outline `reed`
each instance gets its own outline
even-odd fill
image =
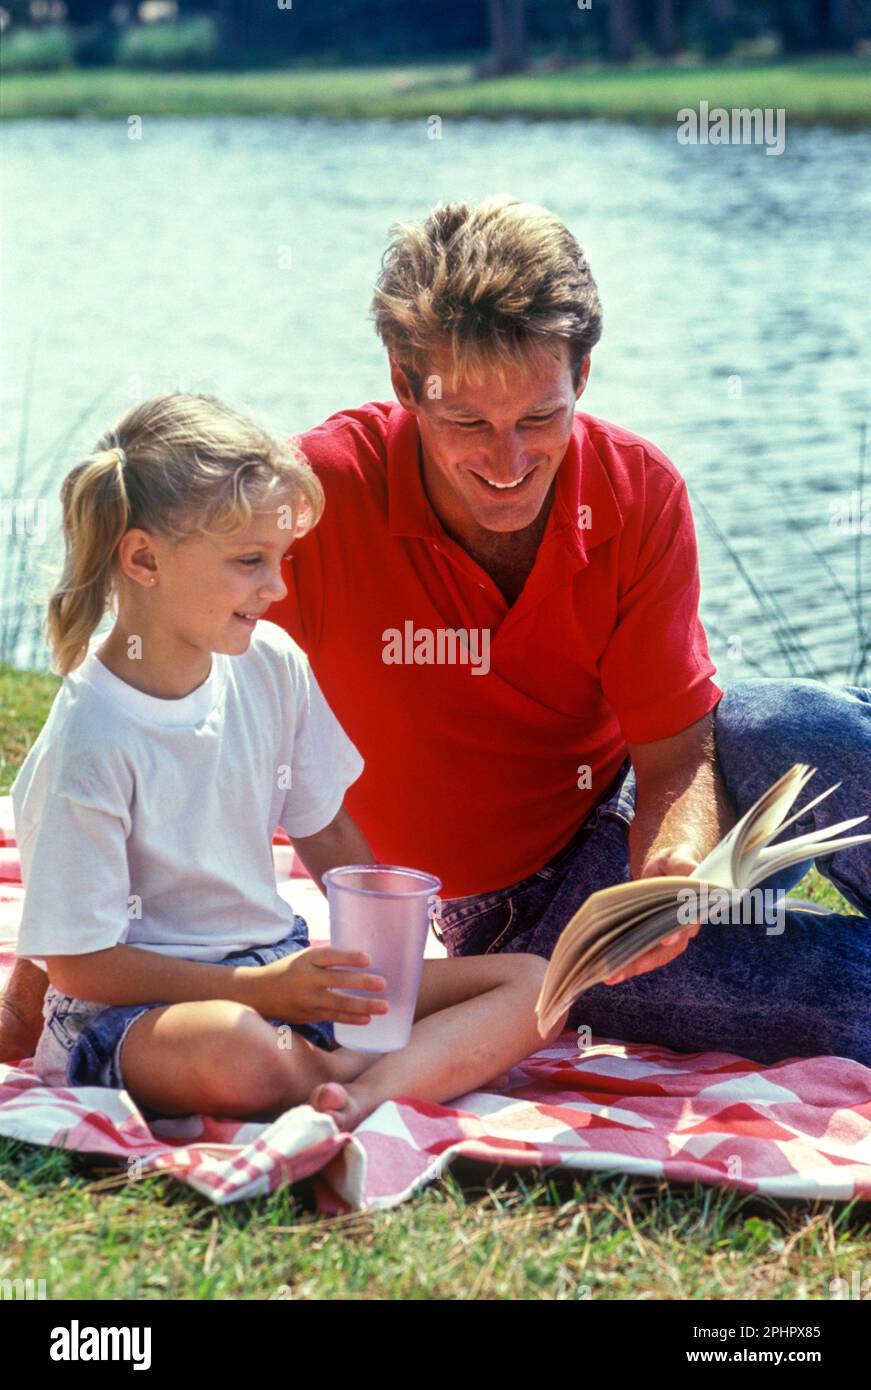
[[[779,515],[807,547],[813,557],[821,589],[828,587],[835,601],[840,601],[851,615],[855,632],[853,648],[845,655],[843,673],[825,670],[815,663],[781,604],[758,575],[753,574],[733,542],[717,522],[711,510],[694,490],[692,504],[754,598],[770,641],[769,649],[760,660],[742,651],[741,662],[761,675],[770,675],[770,658],[775,647],[791,676],[823,680],[830,684],[863,685],[868,679],[868,659],[871,648],[871,634],[866,630],[862,573],[862,551],[863,533],[860,525],[854,531],[853,556],[853,591],[848,589],[825,555],[812,540],[806,528],[781,501],[777,503]],[[861,503],[863,497],[867,443],[867,421],[860,423],[856,488]],[[718,625],[706,615],[705,626],[724,646],[727,641]]]
[[[14,666],[23,640],[29,643],[26,668],[44,671],[48,669],[48,655],[42,632],[47,594],[36,589],[33,560],[35,549],[26,527],[18,524],[24,505],[43,507],[48,514],[51,502],[57,500],[61,479],[72,465],[70,454],[73,444],[91,420],[95,436],[99,431],[103,405],[113,387],[105,387],[87,403],[64,431],[32,461],[28,461],[34,392],[35,364],[37,341],[33,342],[25,367],[21,416],[14,473],[10,487],[0,489],[0,517],[11,520],[11,525],[3,527],[0,572],[2,600],[0,604],[0,664]],[[53,576],[51,548],[48,561],[38,563],[37,568],[43,573],[46,591]],[[55,557],[63,551],[59,523],[54,536]]]

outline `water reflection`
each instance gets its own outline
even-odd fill
[[[835,529],[832,509],[857,486],[859,426],[868,413],[866,311],[868,190],[858,172],[870,162],[871,138],[866,133],[789,130],[784,155],[766,159],[764,146],[678,146],[673,130],[632,128],[596,122],[445,122],[441,141],[427,139],[427,122],[144,119],[141,141],[128,140],[126,122],[56,121],[5,124],[3,309],[5,322],[0,487],[14,486],[28,361],[34,361],[24,494],[62,476],[105,423],[141,396],[169,389],[212,389],[284,432],[303,428],[341,407],[391,395],[383,355],[367,315],[371,288],[391,222],[424,213],[433,202],[506,190],[550,206],[568,222],[590,257],[605,304],[605,334],[596,350],[584,408],[652,439],[675,461],[697,499],[704,605],[714,657],[724,675],[807,670],[841,680],[857,647],[857,622],[845,597],[871,570],[871,558],[856,562],[862,531]],[[800,649],[784,645],[702,513],[701,504],[794,627]],[[59,451],[54,444],[100,392],[104,397]],[[16,659],[45,664],[38,650],[26,645]],[[6,545],[3,597],[12,593]]]

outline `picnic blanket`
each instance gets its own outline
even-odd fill
[[[679,1182],[693,1181],[784,1198],[871,1199],[871,1070],[852,1060],[829,1056],[790,1059],[768,1067],[725,1053],[682,1054],[657,1046],[596,1038],[580,1049],[576,1035],[566,1030],[557,1042],[512,1069],[504,1089],[473,1091],[441,1105],[401,1097],[382,1105],[351,1133],[340,1132],[331,1117],[301,1104],[268,1125],[197,1116],[146,1122],[127,1092],[100,1088],[48,1088],[34,1075],[30,1059],[0,1068],[0,1136],[117,1159],[133,1180],[160,1172],[174,1176],[218,1204],[266,1195],[283,1185],[311,1176],[317,1209],[326,1214],[396,1206],[439,1175],[457,1156],[510,1167],[627,1173]],[[0,798],[0,991],[12,964],[23,891],[9,796]],[[313,944],[329,940],[324,899],[294,856],[288,837],[279,829],[273,844],[278,890],[308,920]],[[444,954],[432,937],[427,954]]]

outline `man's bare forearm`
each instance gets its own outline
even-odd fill
[[[629,834],[629,857],[633,878],[641,877],[647,863],[662,851],[684,843],[692,845],[696,860],[701,861],[719,842],[735,822],[736,817],[716,760],[713,754],[704,760],[656,779],[637,782],[636,810]]]
[[[48,982],[46,972],[26,958],[18,958],[4,990],[0,995],[0,1004],[12,1014],[23,1020],[28,1018],[35,1012],[41,1019],[41,1008]]]
[[[45,972],[26,958],[19,958],[15,963],[12,973],[0,998],[0,1063],[9,1063],[34,1053],[43,1025],[42,1006],[48,982]]]

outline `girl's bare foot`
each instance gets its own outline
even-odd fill
[[[314,1109],[330,1114],[341,1131],[352,1131],[375,1108],[371,1103],[367,1104],[357,1092],[357,1088],[353,1086],[346,1086],[335,1080],[320,1083],[314,1087],[307,1101]],[[475,1089],[481,1090],[485,1089],[500,1090],[509,1084],[510,1073],[504,1072]]]
[[[337,1081],[329,1081],[315,1085],[307,1102],[315,1109],[330,1114],[341,1131],[352,1131],[366,1116],[369,1112],[354,1095],[352,1086],[347,1087]]]

